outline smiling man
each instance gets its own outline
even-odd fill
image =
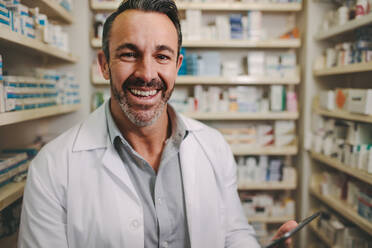
[[[188,248],[259,247],[254,231],[245,218],[237,192],[235,163],[230,148],[218,132],[200,123],[177,114],[167,103],[173,91],[177,73],[184,58],[180,54],[182,38],[176,6],[172,0],[127,0],[105,21],[103,39],[103,51],[99,53],[99,60],[104,77],[110,80],[112,99],[90,115],[88,119],[68,131],[44,147],[33,161],[30,167],[24,198],[18,247],[60,247],[65,248],[100,247],[127,248],[160,247]],[[297,223],[293,221],[285,224],[279,229],[277,236],[295,227]]]

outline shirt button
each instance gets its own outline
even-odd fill
[[[162,247],[164,248],[168,248],[168,246],[169,246],[167,241],[165,241],[162,243]]]
[[[158,198],[158,204],[161,205],[162,203],[162,199],[160,198]]]
[[[132,225],[130,226],[134,229],[137,229],[138,228],[140,224],[138,220],[133,220],[130,225]]]

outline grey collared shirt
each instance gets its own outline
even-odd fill
[[[189,234],[187,225],[185,201],[179,152],[180,146],[182,142],[186,137],[188,132],[183,122],[171,108],[168,108],[168,115],[171,121],[171,128],[172,130],[170,138],[166,140],[166,144],[162,154],[158,173],[156,173],[149,163],[142,158],[130,145],[124,138],[115,123],[111,114],[109,101],[107,101],[105,108],[109,136],[123,162],[124,167],[127,171],[137,192],[142,204],[144,220],[144,247],[175,248],[190,248]]]

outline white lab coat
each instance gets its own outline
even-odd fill
[[[108,135],[104,107],[100,107],[84,121],[63,134],[43,148],[32,162],[29,171],[24,197],[18,247],[23,248],[95,248],[140,248],[144,247],[144,239],[143,216],[141,202],[122,162],[111,142]],[[187,220],[192,248],[211,248],[234,247],[254,248],[259,247],[252,227],[247,224],[237,193],[236,168],[230,148],[218,132],[196,121],[182,117],[187,129],[191,131],[180,147],[180,156],[184,185]]]

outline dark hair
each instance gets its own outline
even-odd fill
[[[102,46],[103,51],[108,62],[110,58],[109,50],[109,46],[110,32],[115,18],[123,12],[130,9],[139,10],[147,12],[156,12],[161,13],[167,15],[172,22],[176,28],[178,36],[178,56],[179,56],[181,44],[182,44],[182,35],[180,23],[179,21],[178,10],[174,1],[175,0],[124,0],[120,5],[117,10],[110,15],[106,20],[103,27]]]

